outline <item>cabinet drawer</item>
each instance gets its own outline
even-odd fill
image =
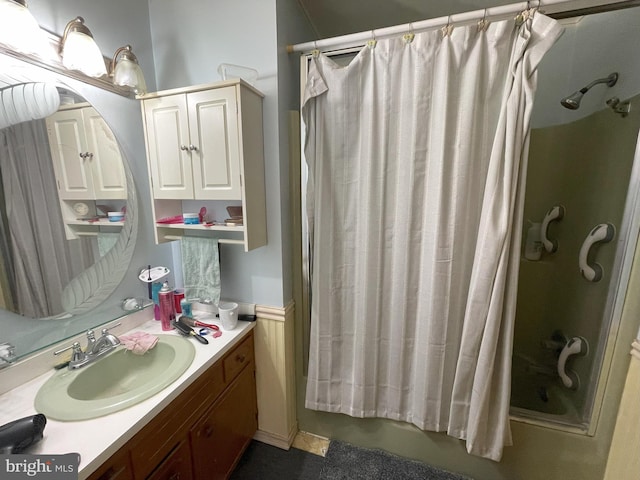
[[[188,441],[184,440],[174,450],[158,467],[146,480],[193,480],[190,450]]]
[[[236,377],[243,368],[253,360],[254,356],[254,351],[253,332],[251,332],[247,339],[243,341],[240,345],[226,355],[223,360],[224,375],[225,383],[228,384]]]
[[[109,460],[90,475],[87,480],[133,480],[133,473],[128,450],[121,450],[113,455]]]

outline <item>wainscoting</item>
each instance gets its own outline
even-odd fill
[[[294,307],[292,302],[281,308],[256,305],[257,323],[254,331],[255,339],[256,377],[258,412],[258,431],[254,437],[257,440],[284,449],[289,449],[297,433],[296,399],[294,355]]]
[[[640,340],[635,340],[632,345],[631,358],[623,395],[620,406],[606,468],[604,480],[636,479],[640,468],[640,410],[638,406],[640,399]]]

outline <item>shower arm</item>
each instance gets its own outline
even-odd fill
[[[618,79],[618,73],[611,73],[608,77],[595,80],[586,86],[579,90],[580,92],[584,94],[593,87],[598,84],[605,83],[609,88],[615,85]]]

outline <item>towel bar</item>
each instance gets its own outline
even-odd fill
[[[231,244],[244,245],[244,241],[243,240],[223,239],[218,239],[218,243],[223,244]],[[183,236],[173,235],[165,235],[163,238],[167,240],[180,240],[184,237]]]

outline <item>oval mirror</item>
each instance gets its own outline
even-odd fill
[[[131,170],[112,131],[96,109],[57,75],[16,59],[0,55],[0,207],[0,299],[2,331],[0,343],[11,342],[20,356],[87,329],[86,322],[77,322],[77,330],[72,325],[76,320],[106,309],[112,311],[102,323],[125,313],[119,308],[107,308],[103,305],[123,279],[132,257],[137,233],[137,201]],[[57,320],[55,329],[50,322],[40,320]]]

